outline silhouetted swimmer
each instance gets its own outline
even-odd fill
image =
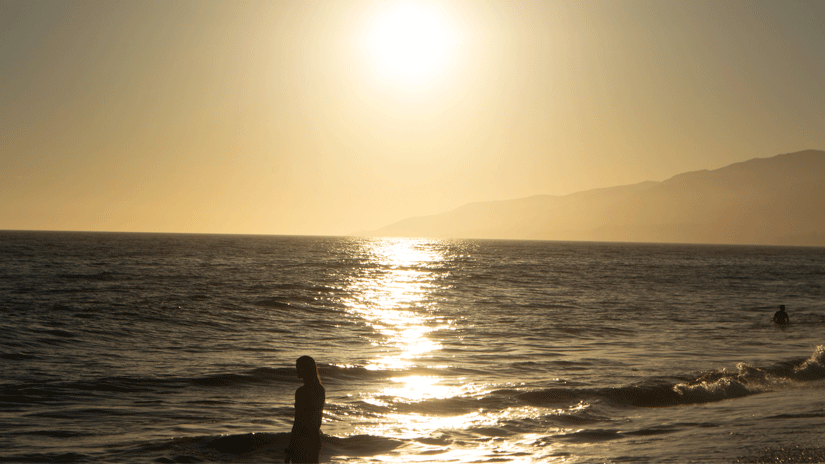
[[[320,381],[315,360],[308,356],[302,356],[296,360],[297,376],[303,379],[304,385],[297,389],[295,395],[295,416],[289,445],[285,452],[285,463],[317,463],[319,459],[320,443],[320,430],[322,419],[322,412],[325,401],[325,390]]]
[[[773,323],[782,325],[789,324],[789,317],[785,309],[785,305],[780,305],[780,310],[775,313],[773,317]]]

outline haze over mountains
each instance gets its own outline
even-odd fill
[[[512,200],[472,203],[441,214],[410,218],[361,235],[455,238],[518,239],[588,241],[791,245],[825,246],[825,151],[808,150],[733,164],[719,169],[683,173],[661,182],[651,182],[585,191],[563,196],[541,195]]]

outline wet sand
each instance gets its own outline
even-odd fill
[[[787,463],[791,464],[798,463],[825,463],[825,448],[819,447],[785,446],[781,446],[762,450],[754,455],[740,458],[735,462],[740,463],[757,464],[770,463]]]

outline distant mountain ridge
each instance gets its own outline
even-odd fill
[[[516,239],[583,241],[697,243],[825,246],[825,151],[807,150],[768,158],[758,158],[717,169],[683,173],[661,182],[650,181],[637,184],[584,191],[563,196],[541,195],[512,200],[472,203],[441,214],[410,218],[362,235],[457,238]]]

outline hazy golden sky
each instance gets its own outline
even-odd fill
[[[685,171],[717,168],[738,161],[825,146],[825,1],[812,1],[385,1],[0,1],[0,229],[32,229],[283,234],[341,234],[377,228],[410,216],[439,213],[470,202],[555,194],[666,178]]]

